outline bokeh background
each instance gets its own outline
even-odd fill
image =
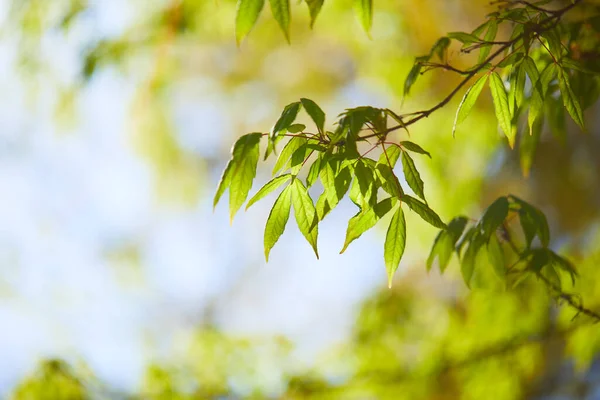
[[[234,0],[2,0],[0,10],[0,397],[18,399],[53,398],[338,398],[443,399],[600,398],[600,328],[555,303],[547,291],[533,280],[512,292],[486,280],[470,292],[463,285],[455,259],[442,277],[436,269],[426,274],[425,261],[436,230],[408,214],[408,246],[392,289],[388,289],[383,258],[383,224],[364,235],[340,256],[347,219],[355,213],[352,204],[343,204],[323,222],[319,241],[321,260],[317,259],[292,223],[265,264],[262,247],[262,232],[273,197],[238,215],[230,227],[225,202],[212,211],[212,196],[234,140],[244,132],[268,131],[285,105],[302,97],[312,98],[327,111],[329,126],[344,108],[362,105],[388,107],[399,112],[421,109],[436,103],[458,82],[452,73],[438,72],[422,75],[406,99],[402,99],[403,82],[416,56],[424,53],[447,31],[472,31],[493,8],[486,1],[376,0],[371,39],[361,30],[348,1],[328,0],[311,31],[306,6],[292,1],[292,41],[288,46],[267,7],[250,36],[237,48],[234,37]],[[548,215],[553,233],[552,247],[573,259],[582,277],[573,288],[589,308],[600,309],[600,158],[599,107],[595,104],[586,114],[589,132],[583,135],[567,117],[564,135],[546,128],[529,178],[522,177],[517,151],[511,152],[496,127],[490,94],[485,90],[475,110],[452,138],[452,122],[459,98],[412,129],[410,138],[431,152],[433,159],[417,159],[431,206],[446,220],[461,213],[475,217],[497,196],[515,193],[540,207]],[[449,55],[455,66],[468,66],[473,59],[454,50]],[[256,186],[271,178],[269,162],[259,165]]]

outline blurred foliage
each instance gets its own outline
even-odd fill
[[[327,0],[312,28],[306,4],[291,1],[290,46],[273,18],[260,17],[250,36],[237,49],[234,28],[236,1],[131,1],[122,3],[134,16],[107,29],[85,29],[95,22],[99,3],[82,0],[13,0],[2,27],[3,37],[13,36],[18,44],[16,61],[26,86],[57,88],[56,111],[61,115],[72,113],[78,94],[113,73],[135,82],[130,133],[133,144],[155,170],[156,188],[161,197],[194,206],[222,165],[235,136],[271,125],[290,98],[313,97],[329,114],[372,98],[382,107],[411,110],[428,108],[456,86],[461,78],[443,70],[419,75],[410,88],[410,97],[404,98],[405,79],[414,65],[415,56],[428,53],[437,39],[449,32],[472,31],[493,8],[485,1],[411,1],[377,0],[374,5],[369,39],[362,29],[349,2]],[[409,238],[412,250],[404,262],[407,271],[391,290],[385,289],[368,299],[357,316],[352,335],[332,364],[317,362],[315,368],[296,367],[291,344],[282,339],[236,338],[211,328],[199,328],[184,357],[157,361],[149,366],[137,393],[123,393],[99,386],[78,375],[79,370],[59,360],[46,360],[13,390],[13,399],[153,398],[157,399],[256,398],[525,399],[561,394],[574,398],[593,398],[598,392],[597,374],[600,348],[599,328],[568,306],[533,275],[512,291],[504,291],[485,257],[479,257],[480,275],[473,276],[473,291],[465,291],[458,262],[452,259],[442,279],[435,268],[427,276],[423,265],[436,231],[407,213],[407,225],[416,227]],[[513,192],[546,212],[553,237],[550,247],[569,256],[580,277],[574,284],[564,278],[562,291],[575,294],[589,309],[600,309],[599,248],[598,221],[600,209],[600,136],[594,110],[588,113],[587,134],[581,134],[567,116],[559,97],[549,97],[544,110],[548,117],[539,128],[539,145],[530,161],[530,178],[522,179],[523,160],[517,151],[509,151],[499,139],[491,96],[483,94],[470,115],[458,128],[455,140],[451,135],[458,99],[411,130],[411,137],[431,153],[432,159],[414,161],[427,185],[428,204],[445,218],[457,214],[476,215],[496,198]],[[213,152],[197,152],[181,140],[174,102],[181,97],[196,104],[201,97],[221,106],[232,127],[212,134],[220,136]],[[567,40],[569,55],[594,71],[598,71],[598,20],[576,10]],[[73,44],[76,55],[76,73],[65,73],[54,61],[57,57],[50,36]],[[572,72],[572,85],[578,91],[589,91],[581,106],[598,107],[586,98],[597,96],[598,78]],[[459,70],[474,64],[478,54],[459,54],[460,47],[452,46],[445,57]],[[543,7],[560,7],[568,2],[544,3]],[[498,36],[511,34],[501,26]],[[389,135],[398,142],[401,133]],[[585,1],[592,8],[598,1]]]

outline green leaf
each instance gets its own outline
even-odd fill
[[[480,40],[477,36],[464,32],[450,32],[447,36],[452,39],[454,39],[464,44],[469,44],[479,42]]]
[[[502,248],[496,236],[497,235],[491,235],[488,241],[487,246],[487,251],[488,259],[498,277],[502,279],[506,279],[506,267],[504,259],[504,253]]]
[[[412,142],[408,141],[401,141],[400,144],[404,149],[417,153],[421,154],[425,154],[431,158],[431,154],[418,145]],[[388,156],[389,158],[389,153]]]
[[[378,160],[378,164],[382,164],[387,165],[392,168],[394,168],[401,154],[402,150],[397,146],[393,145],[386,148],[384,152],[383,151]]]
[[[363,207],[366,203],[370,203],[376,193],[374,191],[374,185],[375,179],[373,171],[367,165],[363,160],[359,160],[356,164],[354,171],[355,180],[357,184],[360,191],[361,205]]]
[[[277,174],[288,162],[294,153],[304,145],[308,142],[308,138],[304,136],[298,136],[291,138],[281,151],[272,171],[273,175]]]
[[[292,175],[290,174],[286,174],[281,176],[274,178],[268,182],[250,199],[246,206],[246,210],[254,204],[275,190],[279,187],[284,183],[291,179]]]
[[[236,39],[238,46],[241,41],[251,30],[255,24],[264,6],[264,0],[238,0],[237,4],[236,19]]]
[[[325,114],[321,108],[313,101],[309,99],[305,98],[301,98],[301,102],[304,108],[314,122],[320,134],[324,134]]]
[[[492,72],[490,76],[490,84],[489,84],[493,99],[496,115],[500,125],[506,136],[507,136],[510,147],[513,148],[515,140],[515,132],[512,131],[511,117],[508,105],[507,95],[505,89],[504,84],[498,73]]]
[[[445,230],[446,226],[437,214],[425,204],[418,200],[408,195],[404,195],[401,200],[406,204],[424,220],[433,226]]]
[[[407,152],[402,152],[402,158],[403,170],[407,183],[417,196],[418,196],[425,201],[424,190],[424,183],[421,178],[419,173],[415,166],[414,162]]]
[[[456,127],[465,120],[470,113],[488,79],[488,75],[484,74],[466,91],[458,107],[453,127],[453,136],[455,136]]]
[[[233,221],[234,216],[245,201],[251,188],[253,180],[256,174],[256,170],[259,156],[259,143],[263,133],[258,132],[245,135],[238,139],[233,148],[232,155],[233,166],[231,172],[231,176],[229,184],[229,193],[230,221]]]
[[[486,210],[479,223],[483,234],[486,239],[490,237],[503,223],[507,216],[508,215],[509,207],[508,199],[505,197],[500,197],[491,204]]]
[[[391,221],[387,231],[384,247],[384,257],[388,278],[388,286],[391,288],[393,276],[398,267],[404,251],[406,243],[406,224],[403,212],[401,207],[398,207]]]
[[[582,130],[585,130],[584,124],[584,120],[581,106],[577,97],[574,93],[571,87],[569,80],[568,74],[563,69],[559,69],[558,80],[559,86],[561,93],[564,105],[574,121],[577,123]]]
[[[389,166],[390,165],[377,163],[376,170],[377,176],[380,182],[380,185],[383,189],[385,191],[394,197],[400,199],[404,194],[403,190],[397,177]]]
[[[277,21],[281,28],[288,43],[290,42],[289,32],[290,18],[290,0],[269,0],[270,2],[272,14],[275,20]]]
[[[285,230],[286,225],[289,218],[291,203],[291,184],[283,190],[278,197],[275,202],[267,220],[264,235],[264,249],[266,262],[268,262],[269,254],[271,250]]]
[[[291,133],[296,133],[303,132],[306,128],[306,126],[302,124],[291,124],[287,129],[288,132]]]
[[[440,61],[445,61],[445,55],[448,48],[451,42],[449,38],[447,37],[442,37],[435,42],[430,51],[430,55],[436,55]]]
[[[541,74],[533,86],[528,119],[528,124],[531,132],[535,121],[542,112],[545,96],[549,85],[556,75],[557,69],[552,62]],[[531,80],[533,81],[535,73],[531,67],[527,71]]]
[[[313,28],[316,19],[323,5],[324,1],[325,0],[305,0],[306,3],[309,9],[309,12],[311,19],[310,27]]]
[[[476,258],[478,253],[482,246],[485,242],[480,234],[475,233],[469,244],[465,253],[461,261],[461,272],[465,283],[470,289],[470,282],[474,271]]]
[[[230,186],[233,172],[235,164],[232,158],[228,163],[219,181],[218,187],[214,197],[213,204],[213,209],[216,207],[221,197],[225,191]]]
[[[513,53],[505,59],[498,64],[498,67],[503,68],[510,66],[519,62],[524,57],[524,53],[522,52],[516,52],[518,53]]]
[[[519,149],[520,157],[520,163],[523,175],[526,177],[528,177],[539,141],[542,129],[543,120],[539,119],[534,123],[531,134],[523,133],[520,139]]]
[[[530,226],[535,226],[535,231],[544,247],[548,247],[550,239],[550,233],[548,223],[546,217],[539,209],[519,198],[513,195],[509,196],[521,207],[520,214],[521,223],[525,234],[527,238],[526,228],[523,224],[523,219],[528,220],[527,225],[527,231],[530,231]]]
[[[524,68],[522,68],[522,64],[517,64],[519,65],[514,66],[512,72],[510,76],[510,86],[508,94],[508,102],[510,115],[513,116],[515,113],[515,106],[517,110],[522,101],[524,96],[525,74]]]
[[[372,0],[354,0],[354,5],[355,11],[360,22],[365,32],[369,33],[372,25]]]
[[[318,260],[319,257],[317,247],[318,231],[318,226],[314,222],[317,216],[315,207],[307,191],[307,190],[299,179],[294,179],[291,184],[292,196],[292,202],[294,209],[295,218],[298,226],[301,232],[313,249]]]
[[[440,231],[435,240],[429,256],[427,260],[427,271],[430,270],[436,257],[438,258],[438,262],[441,274],[444,272],[448,264],[455,245],[465,228],[467,221],[467,217],[455,217],[448,225],[447,229]]]
[[[273,140],[278,134],[292,125],[296,118],[300,110],[301,106],[301,102],[296,102],[286,105],[280,117],[277,121],[273,127],[271,131],[271,139]]]
[[[323,159],[320,155],[313,163],[310,168],[306,178],[307,187],[310,188],[316,181],[317,180],[321,170],[323,162]]]
[[[488,28],[484,40],[487,42],[491,42],[495,40],[498,29],[498,21],[495,19],[491,19],[488,25]],[[482,46],[479,55],[478,64],[482,63],[488,56],[492,47],[491,43],[486,45]]]
[[[409,94],[411,88],[416,81],[419,76],[422,67],[421,63],[428,60],[430,56],[426,56],[422,57],[417,57],[404,83],[404,91],[403,95],[406,96]]]
[[[567,272],[570,276],[573,284],[575,284],[575,279],[578,274],[573,264],[568,260],[558,255],[553,252],[550,252],[550,258],[552,265],[556,266],[557,268]]]
[[[343,253],[351,242],[358,238],[365,232],[370,229],[384,216],[390,211],[395,204],[397,200],[391,197],[381,201],[371,208],[362,210],[350,219],[348,225],[344,245],[339,254]]]

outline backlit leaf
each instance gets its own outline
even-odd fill
[[[500,197],[491,204],[486,210],[479,223],[483,234],[486,239],[490,237],[503,223],[507,216],[508,215],[509,207],[508,199],[505,197]]]
[[[421,154],[425,154],[431,158],[431,154],[418,145],[412,142],[408,141],[401,141],[400,144],[404,149],[417,153]]]
[[[394,274],[398,267],[404,251],[406,243],[406,224],[403,212],[401,207],[398,207],[392,219],[388,228],[384,245],[384,257],[388,278],[388,286],[391,287]]]
[[[284,34],[288,44],[290,40],[289,36],[290,14],[290,0],[269,0],[271,7],[272,14],[274,18],[280,26]]]
[[[365,32],[369,33],[372,25],[372,0],[354,0],[354,5],[355,11],[360,22]]]
[[[402,152],[402,161],[405,178],[408,184],[415,194],[421,198],[421,199],[425,200],[424,191],[424,183],[421,178],[419,173],[411,157],[406,152]]]
[[[292,175],[290,174],[287,174],[274,178],[268,182],[250,199],[246,206],[246,210],[254,204],[275,190],[290,179],[291,179]]]
[[[515,132],[512,131],[511,117],[508,104],[507,96],[503,82],[500,76],[495,72],[490,73],[490,84],[489,84],[493,99],[496,115],[500,125],[506,136],[507,136],[510,147],[513,148],[515,140]]]
[[[455,134],[456,128],[459,124],[463,122],[470,113],[488,79],[488,74],[484,74],[466,91],[458,107],[453,127],[453,137]]]
[[[309,9],[309,13],[311,18],[311,22],[310,24],[311,28],[313,27],[316,19],[321,9],[324,2],[324,0],[305,0],[306,3]]]
[[[307,190],[299,179],[294,179],[291,185],[291,190],[292,202],[294,209],[295,218],[298,226],[301,232],[313,249],[317,258],[319,258],[317,246],[318,232],[318,227],[314,223],[317,216],[313,202],[308,193]]]
[[[344,245],[339,254],[343,253],[351,242],[358,238],[365,232],[373,227],[377,222],[380,219],[388,213],[395,204],[397,200],[393,198],[388,198],[378,203],[373,207],[368,209],[362,210],[350,219],[348,225]]]
[[[287,186],[281,193],[275,202],[267,220],[264,235],[264,249],[266,262],[268,260],[270,251],[283,233],[288,220],[291,206],[291,186]]]
[[[288,162],[291,158],[294,153],[304,145],[308,142],[308,138],[304,136],[297,136],[292,138],[291,138],[281,151],[277,160],[274,166],[272,174],[274,175],[278,173]]]
[[[264,0],[238,0],[237,5],[235,26],[236,25],[236,39],[238,46],[241,41],[251,30],[255,24],[264,6]]]
[[[325,114],[321,108],[313,101],[309,99],[305,98],[301,98],[301,102],[304,108],[314,122],[320,134],[324,134]]]
[[[581,106],[577,97],[573,91],[570,84],[568,75],[569,74],[562,69],[559,69],[558,77],[558,81],[560,90],[564,105],[574,121],[577,123],[582,130],[585,130],[584,123],[583,114]]]
[[[445,229],[446,225],[442,221],[438,215],[424,203],[408,195],[404,195],[401,200],[405,203],[425,221],[436,227],[441,229]]]

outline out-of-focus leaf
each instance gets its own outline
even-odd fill
[[[464,44],[469,44],[479,42],[480,40],[477,36],[464,32],[450,32],[447,36],[452,39],[456,40]]]
[[[542,129],[543,123],[541,119],[538,119],[534,124],[530,135],[524,132],[520,139],[519,149],[520,157],[520,163],[522,172],[525,177],[528,177],[533,161],[538,144]]]
[[[509,207],[508,199],[505,197],[500,197],[491,204],[486,210],[480,221],[480,225],[485,239],[489,238],[503,223],[507,216],[508,215]]]
[[[275,202],[267,220],[264,235],[264,249],[266,262],[268,262],[269,255],[271,250],[283,233],[288,220],[291,206],[291,184],[283,190]]]
[[[528,118],[529,129],[532,131],[534,122],[542,112],[547,89],[550,83],[556,75],[557,69],[552,62],[549,66],[544,69],[532,88],[532,93]],[[530,66],[527,70],[530,79],[534,82],[535,71]]]
[[[574,121],[577,123],[582,130],[585,130],[583,115],[582,109],[579,101],[577,97],[573,91],[569,79],[568,74],[563,69],[559,69],[558,80],[560,90],[564,105]]]
[[[398,267],[404,251],[406,243],[406,224],[403,212],[401,207],[398,207],[391,221],[387,231],[384,247],[384,257],[388,278],[388,286],[391,287],[394,274]]]
[[[288,43],[290,42],[289,30],[290,20],[290,0],[269,0],[270,2],[272,14],[274,18],[280,26],[283,32]]]
[[[360,22],[365,32],[369,33],[372,25],[372,0],[354,0],[354,5],[355,11]]]
[[[241,41],[251,30],[255,24],[264,6],[264,0],[238,0],[237,4],[236,19],[236,39],[238,46]]]
[[[491,19],[489,22],[487,31],[484,40],[487,42],[491,42],[495,40],[498,29],[498,21],[495,19]],[[492,45],[488,44],[481,47],[479,55],[478,63],[482,63],[488,56],[490,52]]]
[[[506,269],[503,250],[495,234],[490,236],[487,245],[487,251],[488,259],[498,277],[502,279],[502,280],[506,279]]]
[[[483,244],[485,243],[483,238],[479,233],[475,233],[469,244],[465,253],[461,261],[461,272],[465,283],[470,289],[470,283],[475,267],[475,263],[477,255]]]
[[[309,13],[311,18],[311,22],[310,24],[311,28],[313,27],[317,17],[323,5],[324,1],[325,0],[305,0],[306,3],[309,9]]]
[[[467,217],[457,217],[448,223],[447,229],[440,231],[435,240],[426,263],[427,271],[430,270],[436,257],[438,258],[438,262],[441,274],[444,272],[448,264],[456,243],[462,234],[467,222]]]

